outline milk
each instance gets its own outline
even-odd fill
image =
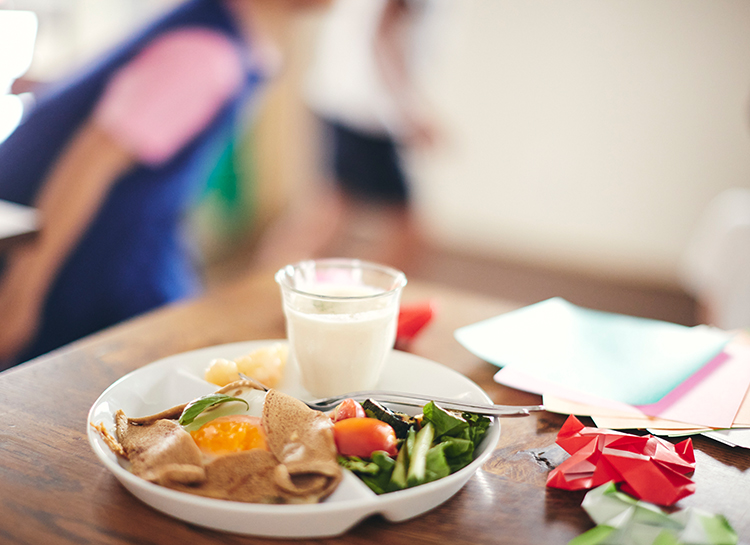
[[[285,307],[290,353],[299,367],[303,387],[313,395],[323,397],[354,391],[375,388],[386,359],[394,344],[396,336],[399,294],[386,293],[381,289],[365,285],[318,284],[305,284],[301,289],[307,294],[296,294],[291,296]]]

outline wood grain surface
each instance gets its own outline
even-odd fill
[[[133,497],[97,460],[86,439],[88,410],[104,389],[123,375],[159,358],[197,348],[230,342],[285,337],[280,294],[269,272],[213,292],[195,301],[168,307],[87,338],[33,361],[0,374],[0,544],[186,544],[303,543],[309,540],[271,540],[223,533],[198,527],[161,514]],[[337,544],[563,544],[593,526],[580,504],[584,494],[545,488],[547,472],[568,456],[553,442],[565,416],[542,413],[525,418],[501,419],[502,435],[493,455],[459,493],[439,507],[410,521],[394,524],[376,516],[363,521],[345,535],[314,542]],[[439,309],[435,320],[408,350],[456,369],[481,385],[498,404],[536,404],[540,397],[500,386],[491,380],[497,368],[472,356],[452,338],[454,329],[514,308],[513,304],[433,285],[412,283],[404,291],[404,300],[433,299]],[[724,514],[743,539],[750,533],[750,451],[730,448],[700,437],[695,439],[697,493],[679,502],[678,507],[694,506]]]

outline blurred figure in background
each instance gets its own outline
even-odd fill
[[[308,104],[321,123],[321,145],[328,180],[314,188],[312,195],[303,194],[260,244],[258,263],[272,267],[303,258],[341,254],[342,239],[357,238],[357,228],[365,244],[349,253],[406,269],[417,245],[418,231],[413,215],[411,190],[402,154],[408,148],[428,148],[435,143],[437,132],[433,116],[415,80],[417,67],[423,59],[425,24],[431,14],[429,0],[337,0],[326,14],[307,83],[306,96]]]
[[[181,231],[181,219],[218,160],[235,135],[248,99],[256,99],[261,85],[279,63],[281,38],[293,14],[301,9],[327,3],[321,0],[189,0],[152,24],[89,68],[38,97],[37,106],[0,147],[0,198],[39,208],[43,231],[37,239],[11,253],[0,268],[0,369],[39,355],[98,330],[161,305],[199,292],[200,281]]]

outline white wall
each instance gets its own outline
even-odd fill
[[[745,0],[455,0],[450,18],[444,22],[437,59],[424,79],[449,135],[439,153],[414,158],[419,208],[430,234],[446,246],[668,286],[676,282],[679,257],[706,202],[727,186],[750,186],[750,2]]]

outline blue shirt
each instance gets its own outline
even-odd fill
[[[261,74],[248,68],[245,85],[218,113],[200,133],[169,160],[158,166],[137,165],[117,180],[89,227],[53,282],[44,307],[40,331],[31,345],[17,361],[24,361],[123,320],[200,291],[200,282],[181,230],[182,219],[222,154],[235,135],[241,109],[262,80]],[[83,72],[42,94],[27,118],[0,146],[0,198],[31,206],[58,155],[79,127],[90,115],[113,75],[156,38],[169,31],[189,27],[201,27],[221,32],[236,43],[246,57],[247,46],[220,0],[192,0],[156,21]]]

